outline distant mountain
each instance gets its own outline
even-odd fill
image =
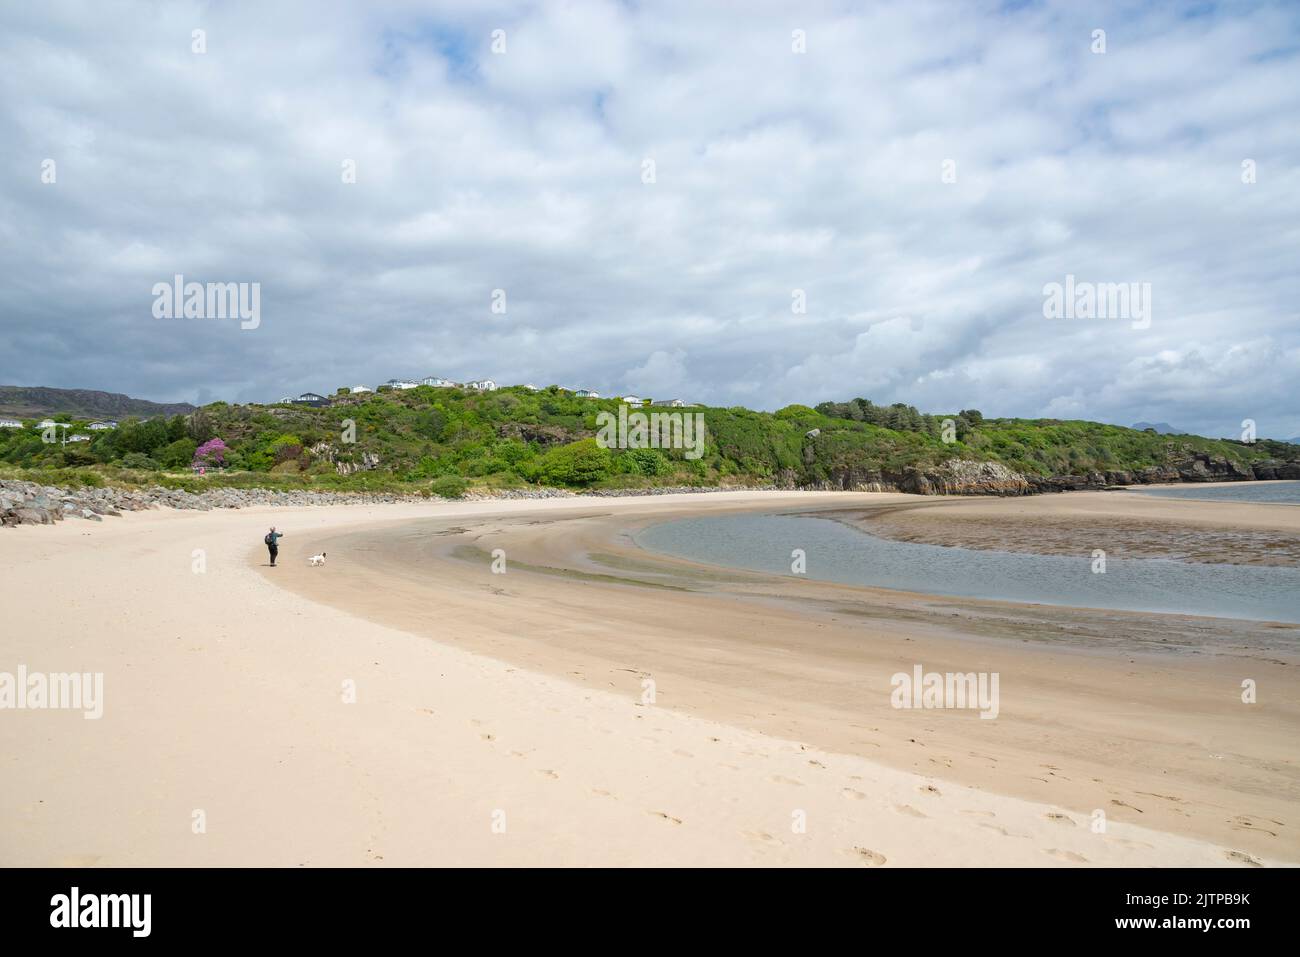
[[[22,419],[67,413],[77,418],[88,419],[120,419],[132,416],[147,417],[187,414],[195,410],[195,406],[187,403],[157,403],[120,394],[89,390],[36,387],[0,386],[0,415]]]
[[[1150,428],[1160,434],[1187,434],[1184,430],[1176,428],[1164,422],[1155,423],[1145,422],[1137,422],[1130,427],[1140,431]]]

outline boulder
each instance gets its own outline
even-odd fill
[[[14,515],[20,524],[53,524],[53,519],[47,509],[28,505],[23,505],[11,510],[10,514]]]

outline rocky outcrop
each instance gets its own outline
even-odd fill
[[[536,443],[545,448],[572,443],[582,438],[584,434],[559,426],[512,422],[498,426],[497,433],[501,438],[513,439],[526,443]]]
[[[1269,461],[1253,465],[1253,475],[1256,480],[1300,480],[1300,463],[1292,462]]]
[[[874,469],[845,468],[832,470],[830,479],[804,487],[822,490],[866,491],[893,491],[917,494],[1018,496],[1031,493],[1033,489],[1027,477],[998,463],[963,460],[952,460],[930,469],[907,468],[901,471]]]
[[[1274,462],[1251,466],[1244,466],[1225,458],[1198,453],[1173,466],[1155,466],[1133,471],[1092,472],[1076,475],[1029,476],[1028,480],[1035,493],[1070,491],[1111,488],[1147,484],[1166,484],[1182,482],[1218,482],[1286,479],[1300,479],[1300,463]]]
[[[378,454],[369,452],[362,452],[358,455],[349,452],[344,458],[335,446],[327,442],[321,442],[311,446],[308,450],[312,455],[331,464],[339,475],[346,476],[357,472],[375,470],[379,465],[381,460]]]

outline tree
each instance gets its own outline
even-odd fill
[[[192,459],[192,465],[196,467],[224,467],[228,450],[224,442],[219,438],[213,438],[197,448]]]
[[[157,458],[165,468],[184,468],[192,463],[198,445],[193,439],[186,437],[178,439],[166,446],[157,453]]]
[[[212,423],[211,417],[204,409],[198,409],[186,419],[186,434],[198,444],[205,443],[214,436],[215,429]],[[179,434],[172,437],[179,438]]]

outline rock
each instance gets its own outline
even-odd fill
[[[53,519],[45,508],[24,505],[11,510],[10,514],[14,515],[20,524],[53,524]]]

